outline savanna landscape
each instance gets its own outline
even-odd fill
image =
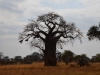
[[[38,48],[35,50],[39,49],[41,52],[42,53],[35,52],[30,55],[25,56],[27,57],[16,56],[13,58],[9,58],[9,56],[4,56],[2,51],[1,53],[0,51],[0,75],[99,75],[100,73],[100,53],[97,54],[91,58],[87,57],[87,55],[85,54],[77,55],[72,52],[69,50],[64,50],[64,52],[62,53],[56,50],[59,49],[63,49],[63,45],[67,45],[65,44],[69,42],[73,44],[74,40],[80,40],[78,41],[82,42],[83,33],[76,27],[74,23],[66,23],[66,21],[59,15],[53,12],[49,12],[49,13],[38,16],[37,20],[35,21],[31,20],[29,24],[26,25],[23,31],[19,35],[19,39],[18,39],[20,43],[23,43],[23,41],[28,42],[31,48]],[[91,26],[88,31],[87,34],[89,40],[93,40],[95,39],[100,40],[100,22],[98,26]]]
[[[99,9],[100,5],[100,1],[98,0],[77,0],[75,3],[75,0],[53,0],[55,1],[49,0],[29,0],[31,1],[25,0],[8,0],[10,1],[4,0],[0,0],[0,17],[1,15],[0,22],[0,75],[100,75],[100,23],[100,13]],[[30,52],[32,53],[29,52],[27,46],[26,48],[26,43],[32,51]],[[72,46],[69,46],[70,43]],[[29,21],[26,20],[29,19]],[[72,47],[74,45],[76,46]],[[74,52],[71,51],[74,50]],[[94,42],[89,42],[92,41]]]

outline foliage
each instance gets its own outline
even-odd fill
[[[98,62],[100,63],[100,53],[99,53],[94,56],[93,57],[92,55],[91,62],[95,63]]]
[[[100,22],[98,26],[93,25],[95,26],[91,26],[89,30],[88,31],[87,35],[89,40],[91,40],[95,39],[100,40]]]
[[[75,54],[69,50],[65,50],[63,54],[62,55],[62,59],[67,65],[70,61],[71,63],[74,59]]]
[[[79,67],[90,66],[89,61],[90,63],[90,58],[88,58],[86,54],[82,54],[81,55],[77,55],[75,56],[75,60],[77,63],[77,65],[81,66]]]

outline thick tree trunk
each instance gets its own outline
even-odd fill
[[[45,64],[43,65],[48,66],[56,66],[57,65],[56,54],[56,43],[53,41],[49,41],[51,40],[47,41],[46,40],[45,46],[45,50],[44,54],[45,58]]]

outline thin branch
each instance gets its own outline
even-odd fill
[[[30,45],[31,43],[31,47],[35,47],[38,48],[44,52],[45,48],[44,50],[43,47],[42,47],[37,43],[35,43],[31,42]]]

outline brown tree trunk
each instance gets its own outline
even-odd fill
[[[46,41],[45,46],[45,50],[44,54],[45,60],[45,64],[43,65],[48,66],[56,66],[57,65],[56,54],[56,43],[54,41],[50,40],[48,41]]]

